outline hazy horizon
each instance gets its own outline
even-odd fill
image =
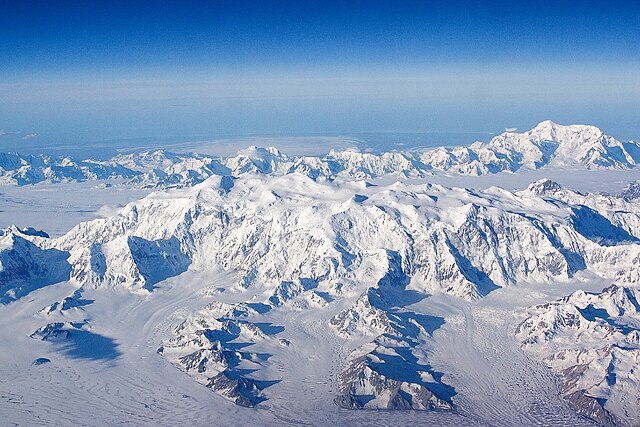
[[[0,151],[67,145],[86,147],[95,142],[145,138],[184,141],[249,135],[290,136],[319,135],[355,135],[365,133],[497,133],[506,128],[528,129],[546,118],[565,124],[593,124],[622,140],[640,139],[640,124],[636,107],[640,94],[640,9],[632,2],[617,2],[614,8],[605,2],[538,2],[535,6],[500,1],[483,6],[450,1],[445,5],[428,2],[352,2],[328,6],[320,2],[222,2],[104,3],[23,1],[5,5],[0,21],[0,61]]]

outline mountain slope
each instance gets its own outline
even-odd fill
[[[59,239],[42,240],[53,248],[69,252],[74,276],[80,283],[95,286],[125,285],[139,290],[151,281],[174,275],[183,268],[206,269],[219,265],[241,272],[238,287],[272,288],[284,282],[307,280],[316,284],[340,281],[341,293],[353,288],[365,278],[380,280],[393,268],[409,287],[424,292],[444,292],[466,299],[478,298],[495,288],[525,281],[569,280],[578,270],[592,269],[605,277],[625,280],[639,248],[640,225],[637,206],[615,198],[594,199],[566,191],[554,200],[534,195],[541,182],[516,195],[494,187],[481,192],[430,185],[410,185],[368,186],[366,182],[318,182],[301,175],[291,174],[280,177],[253,176],[236,180],[226,177],[214,177],[192,189],[152,194],[140,202],[127,205],[117,216],[81,224]],[[167,270],[142,266],[153,262]],[[154,270],[155,279],[140,269]],[[157,251],[158,261],[153,261],[152,251]]]
[[[532,315],[518,327],[516,334],[524,348],[542,357],[547,364],[560,374],[563,381],[563,394],[577,411],[603,425],[634,424],[640,417],[640,373],[636,371],[640,360],[640,291],[636,288],[613,285],[599,293],[589,293],[578,291],[558,301],[534,307]]]

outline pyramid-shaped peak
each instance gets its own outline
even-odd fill
[[[541,130],[555,128],[563,125],[558,125],[558,124],[550,120],[544,120],[536,125],[534,129]]]
[[[544,178],[539,180],[532,183],[527,187],[526,192],[530,194],[539,196],[547,194],[556,192],[562,190],[562,186],[556,182],[548,178]]]

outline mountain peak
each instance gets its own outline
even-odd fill
[[[583,125],[579,124],[567,125],[561,125],[550,120],[546,120],[541,122],[528,132],[526,133],[536,135],[541,139],[553,141],[564,142],[580,137],[580,139],[585,140],[593,138],[599,138],[605,133],[599,128],[592,125]]]
[[[244,155],[250,157],[268,157],[272,156],[281,157],[283,156],[281,152],[275,147],[269,146],[271,147],[260,147],[255,145],[251,145],[246,148],[239,150],[237,154],[240,155]]]
[[[558,125],[558,124],[550,120],[544,120],[536,125],[533,130],[539,130],[552,129],[563,125]]]
[[[562,190],[562,186],[556,182],[547,178],[543,178],[530,184],[525,191],[530,195],[541,196],[547,194],[552,194],[558,191]]]

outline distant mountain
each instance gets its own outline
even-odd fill
[[[22,156],[16,153],[0,153],[0,184],[28,185],[43,182],[53,183],[58,182],[78,181],[117,178],[131,178],[139,173],[126,168],[121,165],[111,161],[103,162],[91,160],[77,161],[69,157],[54,157],[46,155],[35,155]]]
[[[639,180],[629,184],[619,195],[619,196],[629,200],[635,200],[640,199],[640,180]]]
[[[635,167],[640,161],[640,145],[635,142],[623,143],[610,136],[606,135],[598,128],[593,126],[577,125],[564,126],[548,121],[544,121],[525,133],[505,132],[495,137],[488,143],[476,143],[468,147],[442,148],[427,152],[420,158],[435,169],[470,175],[477,175],[507,171],[514,172],[521,169],[539,169],[549,165],[563,168],[567,167],[593,169],[605,168],[612,169],[626,169]]]
[[[564,126],[546,120],[525,133],[504,132],[487,143],[477,142],[467,147],[444,147],[418,152],[364,153],[352,150],[334,151],[319,157],[289,157],[272,147],[266,148],[250,147],[231,157],[214,157],[197,154],[176,154],[161,150],[116,156],[105,162],[89,160],[77,161],[67,157],[59,158],[44,155],[23,157],[15,153],[0,154],[0,183],[22,185],[44,182],[59,182],[117,178],[132,184],[148,187],[181,187],[196,184],[213,175],[226,175],[237,176],[248,174],[282,175],[300,173],[315,179],[331,179],[337,177],[361,179],[390,175],[420,177],[441,173],[477,175],[513,172],[525,169],[534,170],[546,167],[592,169],[627,169],[635,167],[640,161],[640,144],[635,142],[622,143],[593,126],[576,125]]]

